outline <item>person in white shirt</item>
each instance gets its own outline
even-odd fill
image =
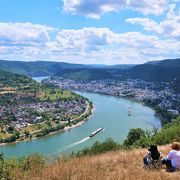
[[[171,148],[173,149],[168,153],[167,157],[162,160],[162,164],[165,164],[167,168],[168,173],[169,172],[173,172],[177,170],[178,169],[180,169],[180,143],[178,142],[173,142]]]

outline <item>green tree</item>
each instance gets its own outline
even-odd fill
[[[20,138],[20,132],[19,131],[15,131],[14,134],[18,140],[19,136]]]
[[[128,132],[127,138],[124,142],[125,147],[126,146],[130,146],[137,142],[139,140],[144,137],[146,137],[145,133],[142,129],[138,128],[132,128],[134,129],[130,129],[129,134]]]
[[[29,137],[30,134],[29,131],[25,130],[24,133],[26,138]]]
[[[74,155],[78,156],[89,155],[94,155],[104,153],[108,151],[111,151],[118,150],[121,146],[112,139],[110,138],[108,138],[103,142],[96,141],[91,147],[87,147],[81,150]]]

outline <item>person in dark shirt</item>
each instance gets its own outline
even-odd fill
[[[148,148],[148,152],[143,159],[143,160],[145,167],[150,167],[154,168],[162,166],[161,165],[161,160],[160,162],[161,154],[158,150],[157,145],[151,145],[149,149]]]

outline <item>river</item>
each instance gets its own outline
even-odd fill
[[[129,129],[139,127],[145,129],[150,129],[155,126],[159,128],[161,126],[159,119],[155,114],[154,110],[150,108],[139,103],[124,99],[110,96],[91,93],[81,92],[76,92],[90,99],[93,103],[95,107],[95,110],[92,117],[86,122],[82,125],[78,127],[68,130],[62,133],[59,132],[55,134],[43,137],[29,141],[21,142],[0,146],[0,152],[4,154],[5,158],[18,157],[29,155],[34,153],[38,153],[43,155],[49,158],[54,158],[62,154],[69,153],[73,151],[76,152],[81,149],[85,147],[91,146],[95,141],[104,141],[105,139],[110,137],[116,141],[121,143],[126,137],[128,133]],[[88,138],[89,134],[101,127],[105,128],[105,130],[99,133],[92,138]],[[130,106],[132,110],[132,115],[128,117],[128,110]]]
[[[42,76],[40,77],[35,77],[31,78],[38,82],[41,83],[41,81],[49,77],[50,76]]]

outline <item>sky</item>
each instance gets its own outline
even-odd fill
[[[90,0],[0,0],[0,59],[5,60],[34,61],[40,60],[87,64],[139,64],[154,60],[160,60],[170,58],[180,58],[180,0]]]

